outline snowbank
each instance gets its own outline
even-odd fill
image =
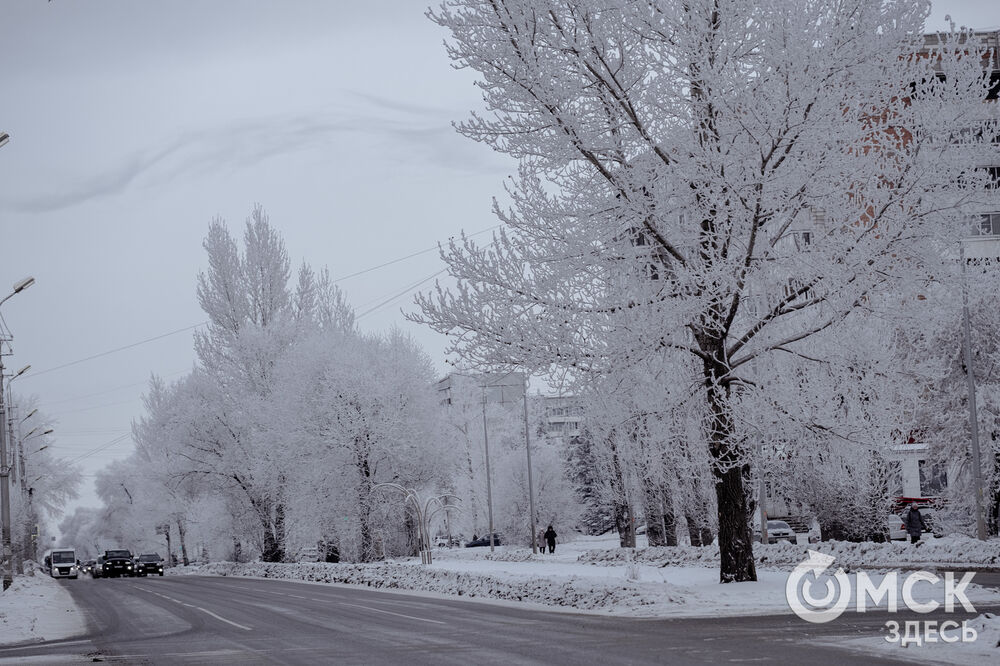
[[[759,567],[766,568],[789,569],[805,559],[809,549],[835,556],[837,567],[871,569],[957,567],[970,569],[1000,567],[1000,540],[981,541],[962,535],[952,535],[947,537],[923,539],[918,545],[903,541],[885,543],[857,543],[834,541],[806,545],[783,543],[762,545],[755,544],[754,551]],[[657,566],[700,565],[719,565],[719,552],[717,546],[706,547],[676,546],[639,548],[635,551],[638,562]],[[624,549],[603,548],[581,553],[578,561],[598,564],[622,564],[629,555]]]
[[[436,550],[432,566],[422,566],[416,558],[369,564],[278,563],[216,563],[188,569],[187,573],[277,578],[445,594],[466,597],[538,603],[553,607],[620,615],[655,617],[779,614],[791,612],[784,595],[789,570],[804,559],[808,545],[771,545],[759,549],[762,560],[771,566],[760,567],[757,582],[720,585],[718,579],[718,550],[713,548],[638,548],[634,566],[629,560],[631,552],[618,548],[613,537],[586,537],[558,546],[556,554],[533,554],[526,548],[499,546],[493,554],[486,548]],[[819,547],[837,556],[835,567],[858,567],[865,561],[882,570],[905,561],[911,550],[920,550],[906,544],[851,544],[829,543]],[[1000,603],[1000,593],[972,586],[968,594],[973,603]],[[967,546],[973,555],[978,552],[968,544],[944,539],[925,553],[946,554]]]
[[[60,639],[84,633],[87,625],[68,592],[53,578],[30,568],[31,575],[16,576],[10,588],[0,594],[0,644],[5,645],[15,643]]]
[[[967,621],[967,625],[975,629],[978,635],[974,642],[944,642],[938,635],[935,642],[929,643],[902,645],[898,642],[890,643],[883,638],[852,639],[846,643],[838,642],[837,646],[875,654],[880,657],[900,659],[910,662],[948,663],[957,664],[993,664],[1000,663],[1000,616],[990,613],[986,613]],[[955,638],[961,635],[961,630],[948,629],[949,638]]]
[[[204,565],[196,572],[205,575],[246,576],[356,585],[376,588],[410,590],[440,593],[464,597],[494,599],[537,603],[555,607],[644,615],[643,610],[670,604],[684,604],[683,596],[670,584],[651,586],[621,579],[569,576],[543,576],[528,569],[514,573],[504,570],[459,571],[442,565],[421,566],[412,562],[392,562],[372,564],[280,563],[238,563],[225,562]]]

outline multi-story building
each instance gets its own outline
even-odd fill
[[[551,441],[559,440],[566,441],[581,434],[583,419],[583,408],[576,396],[545,396],[544,401],[545,412],[543,426],[545,437]]]

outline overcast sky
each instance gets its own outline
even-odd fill
[[[31,363],[32,369],[13,384],[16,393],[34,395],[54,426],[52,452],[81,463],[87,475],[79,505],[99,505],[91,484],[95,470],[131,452],[130,424],[141,412],[140,398],[152,373],[174,381],[193,366],[192,328],[205,320],[195,295],[196,277],[206,264],[201,243],[212,217],[221,216],[238,235],[253,204],[261,203],[284,238],[294,267],[304,261],[342,277],[427,249],[463,229],[472,234],[496,225],[489,203],[512,168],[511,162],[456,134],[450,125],[481,105],[470,72],[453,70],[441,44],[445,33],[425,18],[422,0],[234,0],[146,2],[135,0],[4,0],[0,6],[0,130],[12,135],[0,154],[0,299],[19,278],[34,275],[37,284],[6,302],[0,313],[13,335],[14,356],[3,359],[8,371]],[[399,312],[413,301],[406,289],[443,268],[434,250],[340,282],[368,330],[384,330],[396,324],[414,334],[443,373],[443,339],[405,322]],[[945,28],[944,14],[974,27],[1000,26],[1000,9],[994,0],[936,3],[929,29]]]

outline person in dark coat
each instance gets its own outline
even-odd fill
[[[904,524],[907,532],[911,538],[911,543],[918,543],[923,532],[928,530],[928,526],[915,503],[912,503],[904,520]]]
[[[549,525],[544,535],[546,541],[548,546],[548,553],[554,553],[555,549],[555,543],[557,535],[552,526],[553,525]]]

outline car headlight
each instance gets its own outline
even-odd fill
[[[129,564],[125,566],[127,567],[125,568],[131,569],[133,565]]]

